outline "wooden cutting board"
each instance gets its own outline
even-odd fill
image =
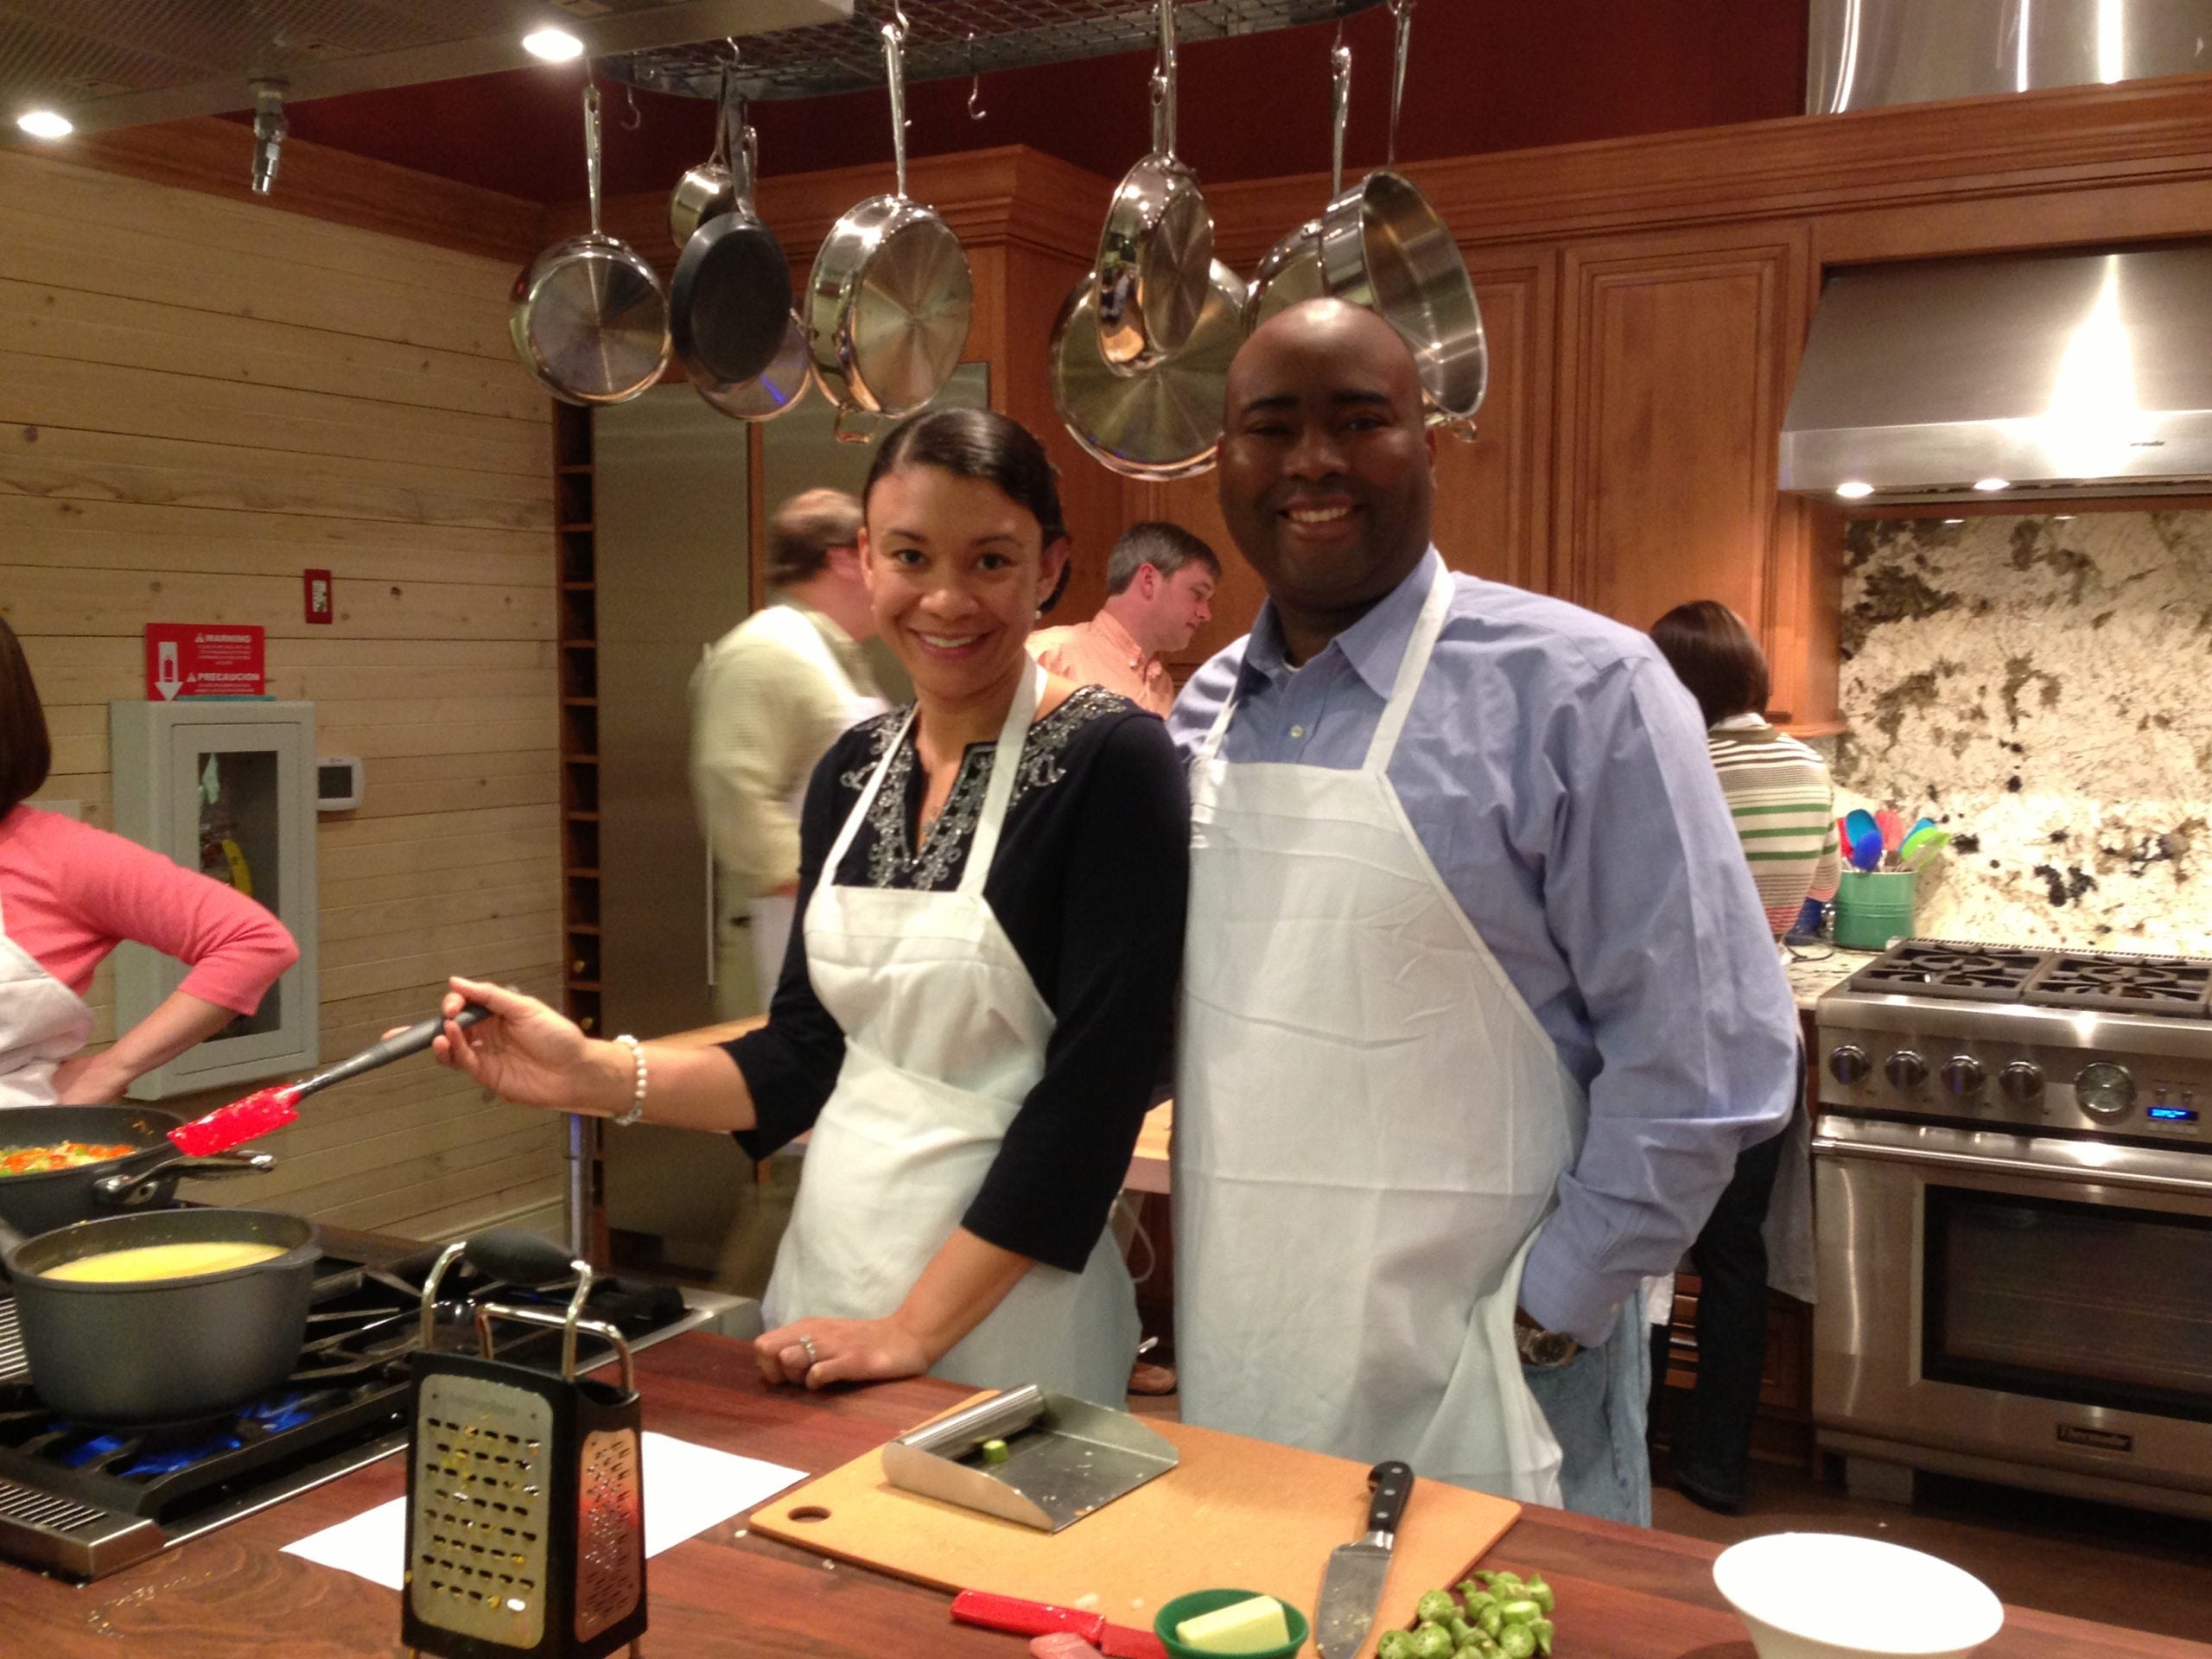
[[[948,1591],[978,1589],[1052,1603],[1094,1608],[1113,1622],[1150,1629],[1154,1611],[1172,1597],[1200,1588],[1236,1587],[1274,1595],[1313,1618],[1329,1552],[1363,1532],[1369,1499],[1367,1465],[1169,1421],[1147,1419],[1180,1453],[1176,1468],[1052,1535],[891,1487],[875,1450],[778,1498],[750,1516],[752,1529],[802,1548]],[[1521,1510],[1518,1503],[1433,1482],[1417,1481],[1396,1540],[1394,1562],[1364,1653],[1385,1627],[1408,1623],[1421,1593],[1452,1584],[1504,1534]]]

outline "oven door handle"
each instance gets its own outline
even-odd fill
[[[1891,1162],[2020,1179],[2031,1179],[2075,1184],[2085,1183],[2197,1196],[2212,1195],[2212,1180],[2118,1169],[2098,1169],[2077,1164],[2057,1165],[2024,1160],[2004,1159],[1816,1135],[1808,1142],[1814,1154]]]

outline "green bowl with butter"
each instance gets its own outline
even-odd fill
[[[1177,1632],[1185,1622],[1258,1597],[1266,1592],[1241,1589],[1215,1589],[1193,1592],[1173,1599],[1160,1608],[1154,1620],[1154,1630],[1172,1659],[1291,1659],[1309,1638],[1308,1619],[1294,1606],[1279,1598],[1289,1639],[1281,1643],[1258,1647],[1197,1647],[1184,1643]]]

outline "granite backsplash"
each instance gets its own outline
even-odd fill
[[[1946,825],[1955,840],[1920,880],[1916,931],[1936,937],[2113,950],[2212,955],[2212,511],[1855,521],[1847,531],[1840,701],[1847,730],[1836,747],[1835,779],[1844,789]]]

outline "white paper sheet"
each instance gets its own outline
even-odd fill
[[[764,1502],[806,1478],[804,1472],[647,1432],[642,1437],[645,1552],[648,1558]],[[284,1547],[285,1552],[358,1575],[396,1591],[402,1587],[404,1562],[404,1498],[397,1498]]]

